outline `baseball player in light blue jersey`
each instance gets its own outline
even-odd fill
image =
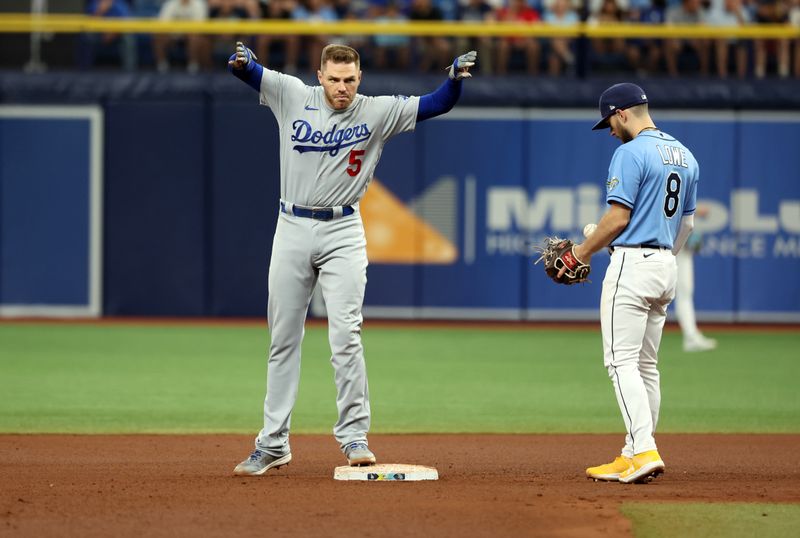
[[[664,472],[665,465],[658,452],[654,437],[660,406],[660,387],[657,356],[668,306],[675,294],[677,272],[675,256],[684,244],[693,227],[699,167],[692,153],[676,139],[655,126],[649,114],[647,97],[641,87],[625,82],[608,88],[600,98],[601,119],[593,129],[609,128],[611,134],[624,143],[615,151],[610,165],[606,184],[609,209],[583,244],[574,246],[574,255],[587,264],[592,255],[608,245],[613,252],[603,283],[601,302],[601,321],[605,364],[614,387],[627,432],[622,453],[611,463],[586,469],[587,476],[594,479],[627,483],[644,482]]]
[[[277,120],[280,132],[280,154],[281,200],[269,271],[268,317],[271,336],[263,428],[255,439],[255,451],[233,470],[236,475],[261,475],[291,461],[289,438],[290,420],[299,385],[301,345],[305,319],[314,287],[319,283],[327,307],[330,344],[336,384],[338,419],[332,431],[350,465],[373,465],[377,460],[368,446],[367,435],[370,424],[370,408],[366,370],[361,340],[362,308],[366,282],[367,257],[365,236],[358,205],[371,179],[386,141],[396,134],[413,130],[417,122],[448,112],[460,97],[462,79],[471,76],[468,70],[477,59],[474,50],[455,59],[444,82],[435,92],[419,97],[392,96],[370,97],[357,94],[361,78],[359,54],[345,45],[329,45],[322,50],[318,86],[306,86],[300,79],[262,67],[250,49],[239,43],[228,64],[232,73],[259,92],[261,104],[270,107]]]

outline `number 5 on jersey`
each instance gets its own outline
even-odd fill
[[[356,149],[350,151],[349,158],[349,165],[347,168],[347,172],[351,177],[355,177],[360,172],[363,159],[359,158],[365,154],[365,150],[354,150]]]

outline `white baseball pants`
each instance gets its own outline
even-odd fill
[[[700,334],[696,321],[696,317],[694,305],[694,253],[689,249],[685,247],[677,253],[677,281],[675,303],[675,313],[681,329],[684,340],[689,340],[696,339]]]
[[[658,420],[661,396],[658,367],[658,353],[667,307],[674,297],[676,282],[676,261],[670,250],[644,249],[637,247],[616,247],[612,254],[603,284],[601,300],[601,322],[604,352],[604,362],[612,381],[627,433],[622,455],[629,456],[656,449],[654,434]]]

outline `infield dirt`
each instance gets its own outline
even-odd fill
[[[800,435],[689,435],[667,434],[658,436],[659,450],[667,465],[667,473],[646,486],[591,482],[583,476],[585,467],[610,461],[620,450],[622,435],[372,435],[369,443],[381,462],[415,463],[437,467],[441,478],[435,482],[339,482],[332,479],[334,468],[345,461],[331,435],[296,435],[292,436],[293,463],[262,477],[235,478],[230,471],[252,448],[252,435],[0,435],[0,535],[7,536],[377,536],[383,538],[391,536],[631,536],[630,523],[618,511],[623,501],[776,502],[800,503],[800,468],[793,457],[800,452]]]

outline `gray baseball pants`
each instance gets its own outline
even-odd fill
[[[366,240],[360,214],[356,214],[327,221],[321,221],[280,213],[274,239],[269,271],[268,318],[271,338],[267,375],[267,391],[264,407],[264,426],[256,439],[256,448],[276,456],[288,453],[291,415],[299,386],[301,351],[306,315],[314,287],[319,282],[328,313],[329,340],[337,394],[338,420],[332,430],[341,447],[355,441],[366,441],[370,423],[370,411],[367,376],[361,340],[362,310],[366,281]]]

